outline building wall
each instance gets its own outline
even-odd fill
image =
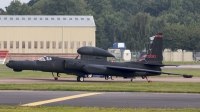
[[[193,52],[178,52],[166,51],[164,52],[163,53],[163,61],[194,61],[193,58]]]
[[[1,33],[0,34],[0,50],[9,50],[9,53],[60,53],[77,53],[77,48],[78,48],[82,46],[95,46],[95,27],[89,27],[91,26],[83,27],[66,27],[68,26],[62,27],[21,27],[3,27],[3,25],[0,29]],[[48,47],[48,43],[49,41],[49,45]],[[19,42],[19,46],[17,45]],[[40,47],[44,46],[43,47],[43,48]],[[31,42],[31,47],[30,45]],[[18,47],[20,48],[15,48]]]

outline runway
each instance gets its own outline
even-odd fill
[[[127,92],[97,92],[99,93],[93,92],[80,92],[58,91],[13,91],[10,90],[6,91],[0,91],[0,105],[22,106],[36,106],[40,105],[47,106],[78,106],[99,107],[121,107],[126,108],[124,107],[135,108],[188,108],[200,108],[200,94],[196,94],[168,93],[149,93]]]
[[[0,80],[0,84],[24,84],[41,83],[77,83],[76,78],[60,78],[57,80],[52,79],[54,78],[1,78]],[[175,77],[160,77],[162,78],[154,77],[149,77],[149,81],[150,80],[153,82],[200,82],[200,78],[196,77],[191,78]],[[85,78],[85,80],[84,82],[80,82],[80,83],[89,82],[94,82],[92,83],[99,82],[129,82],[131,83],[138,82],[147,82],[146,79],[143,79],[139,77],[133,80],[135,81],[131,82],[130,82],[130,80],[131,79],[116,78],[112,78],[115,80],[106,80],[103,78]]]

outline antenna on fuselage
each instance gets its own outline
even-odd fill
[[[79,55],[77,56],[76,57],[75,59],[78,59]]]

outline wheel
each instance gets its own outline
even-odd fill
[[[145,80],[146,76],[141,76],[143,80],[144,78]]]
[[[92,76],[92,74],[88,74],[88,76],[86,77],[91,78]]]
[[[84,81],[84,77],[82,76],[78,76],[77,79],[78,82],[83,82]]]
[[[133,79],[131,79],[131,82],[133,82]]]
[[[83,82],[84,81],[84,77],[82,75],[80,78],[80,82]]]
[[[107,75],[105,75],[105,80],[108,80],[109,78],[109,76]]]
[[[56,77],[53,79],[58,80],[58,78]]]
[[[77,82],[80,82],[80,77],[78,75],[77,80]]]

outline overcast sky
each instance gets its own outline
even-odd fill
[[[14,1],[12,0],[0,0],[0,8],[2,8],[5,12],[5,7],[9,5],[10,5],[11,1]],[[27,3],[31,0],[18,0],[22,3]]]

